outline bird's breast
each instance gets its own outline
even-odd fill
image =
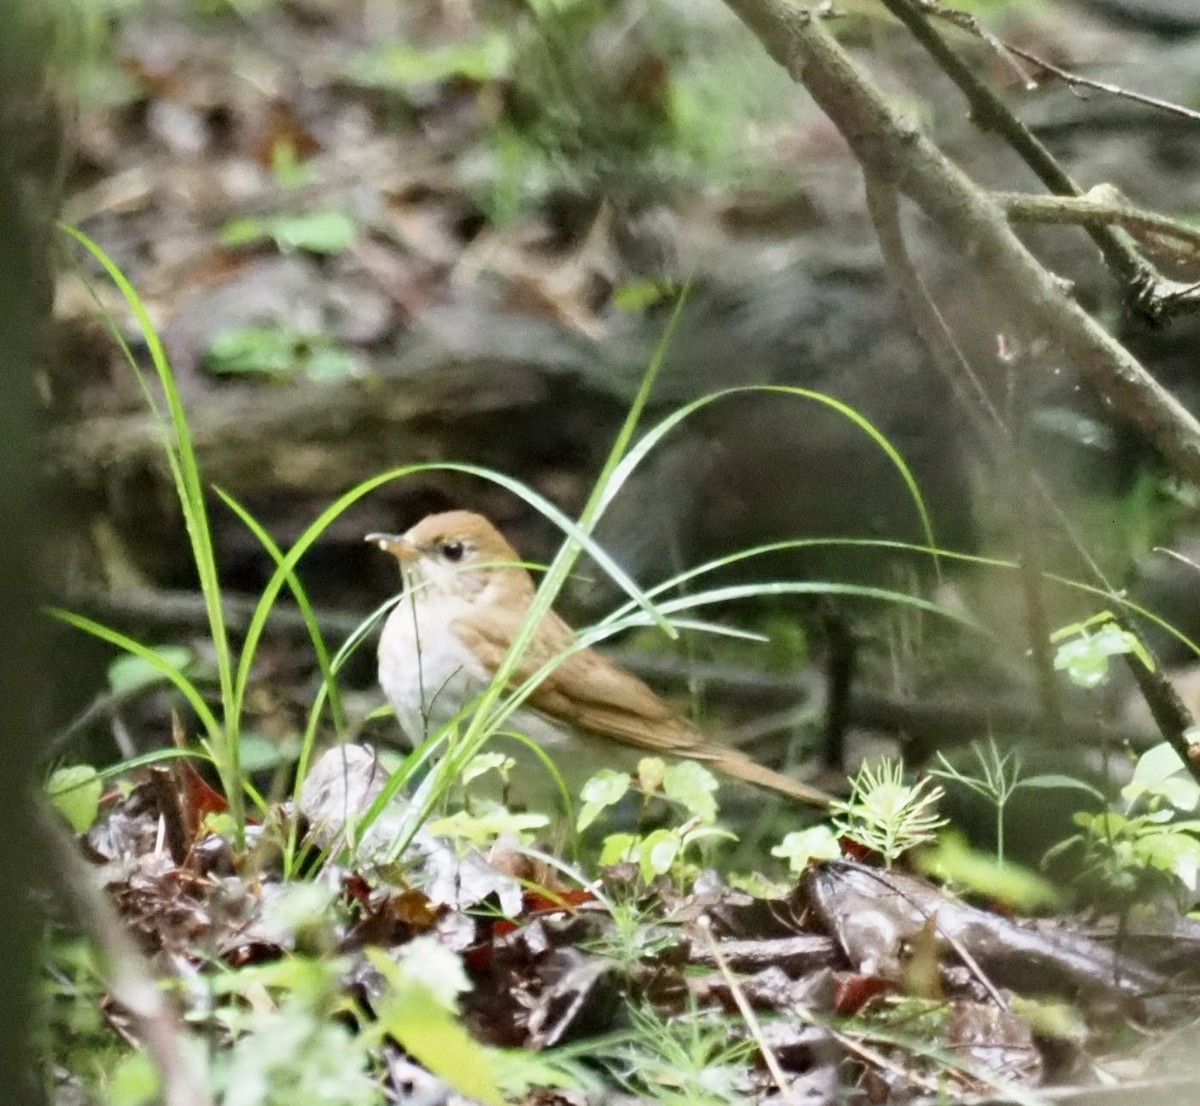
[[[401,599],[386,621],[379,645],[379,678],[381,686],[407,739],[415,745],[450,719],[467,703],[478,696],[487,685],[490,674],[451,629],[456,611],[429,611],[424,604],[413,602],[406,597]]]

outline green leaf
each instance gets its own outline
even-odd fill
[[[205,353],[205,365],[209,371],[219,375],[260,375],[282,377],[302,375],[316,383],[334,382],[358,375],[358,364],[352,352],[336,343],[328,334],[304,333],[285,327],[232,327],[215,335]]]
[[[1173,827],[1163,832],[1145,835],[1139,838],[1136,845],[1136,852],[1139,858],[1152,867],[1172,873],[1191,892],[1195,893],[1200,869],[1200,841],[1191,835],[1176,831]]]
[[[368,948],[365,953],[390,986],[380,1008],[379,1023],[413,1058],[464,1096],[490,1106],[503,1106],[504,1099],[499,1089],[487,1051],[469,1035],[447,1005],[467,983],[460,959],[433,939],[416,940],[407,947],[409,951],[397,965],[380,949]]]
[[[789,832],[780,843],[771,849],[771,855],[787,860],[790,872],[800,875],[812,860],[837,859],[841,854],[838,838],[829,825],[822,823],[803,830]]]
[[[164,681],[162,666],[154,663],[144,657],[131,654],[124,654],[115,658],[109,665],[107,675],[109,686],[115,692],[133,691]],[[192,658],[191,652],[184,647],[165,645],[148,647],[162,662],[182,672],[186,670]]]
[[[1164,741],[1152,747],[1139,756],[1133,773],[1132,782],[1146,786],[1152,786],[1169,778],[1185,768],[1183,761],[1171,745]]]
[[[515,763],[514,759],[506,754],[497,752],[484,752],[475,756],[464,768],[460,778],[461,782],[464,786],[489,772],[494,771],[500,773],[506,780]]]
[[[629,313],[638,313],[676,294],[678,290],[669,283],[657,280],[641,280],[618,285],[612,293],[613,304],[619,309]]]
[[[314,383],[334,383],[358,377],[360,373],[359,361],[350,350],[327,339],[311,346],[302,362],[302,371],[305,378]]]
[[[97,817],[104,784],[95,769],[89,765],[79,765],[57,769],[46,784],[46,793],[55,809],[66,819],[76,833],[83,833],[91,827]]]
[[[651,793],[661,788],[667,769],[666,761],[658,757],[645,757],[639,760],[637,767],[637,778],[638,784],[646,793]]]
[[[161,1083],[157,1068],[146,1052],[134,1051],[121,1059],[110,1074],[105,1097],[106,1106],[144,1106],[160,1100]]]
[[[630,859],[636,847],[640,846],[640,838],[636,835],[628,833],[616,833],[606,837],[600,851],[598,862],[602,867],[608,867],[625,862]]]
[[[586,781],[581,790],[582,805],[577,820],[577,832],[582,832],[595,822],[604,810],[620,801],[628,791],[631,785],[631,777],[626,773],[622,773],[607,769],[603,769]]]
[[[631,777],[627,774],[608,769],[602,769],[586,781],[581,789],[580,797],[583,801],[612,805],[621,800],[627,792],[631,784]]]
[[[351,248],[357,236],[357,227],[353,220],[343,212],[331,208],[307,212],[282,214],[264,218],[250,217],[231,220],[222,227],[220,238],[222,245],[231,250],[269,240],[282,252],[302,251],[322,255],[338,254]]]
[[[296,336],[292,332],[279,328],[248,326],[221,331],[213,338],[206,352],[205,363],[209,371],[223,375],[257,374],[282,375],[292,372],[296,367]]]
[[[523,840],[528,840],[530,834],[547,826],[550,820],[546,815],[534,812],[513,812],[501,806],[487,812],[476,814],[461,810],[445,817],[431,821],[427,826],[429,833],[459,841],[467,841],[481,847],[487,846],[503,835],[512,835]]]
[[[1200,803],[1200,786],[1186,772],[1184,762],[1169,743],[1161,742],[1141,755],[1138,759],[1131,782],[1122,789],[1122,798],[1131,803],[1145,796],[1160,797],[1177,810],[1194,810]]]
[[[666,829],[658,829],[647,835],[640,845],[638,858],[640,870],[644,881],[648,883],[657,875],[665,875],[672,867],[682,847],[682,842],[677,831]]]
[[[403,42],[394,43],[362,53],[350,60],[345,71],[348,78],[359,85],[391,90],[455,79],[461,79],[481,83],[506,77],[510,72],[513,50],[508,36],[496,33],[487,35],[475,40],[436,47],[422,47]]]
[[[962,835],[952,832],[942,833],[935,847],[917,852],[914,857],[920,870],[941,880],[947,880],[1023,912],[1042,910],[1060,905],[1061,897],[1055,886],[1038,874],[1012,861],[999,862],[993,853],[973,850]]]
[[[221,245],[229,249],[238,248],[268,239],[271,235],[266,219],[247,217],[229,220],[220,230],[219,238]]]
[[[663,777],[663,790],[666,797],[681,804],[692,815],[707,823],[714,821],[717,815],[717,804],[714,797],[719,785],[713,773],[695,761],[682,761],[666,767]]]
[[[357,236],[357,227],[351,218],[338,210],[320,210],[300,214],[280,215],[269,221],[269,232],[279,249],[284,252],[299,250],[315,254],[330,255],[344,252],[352,246]]]
[[[1084,624],[1077,624],[1078,636],[1062,642],[1056,650],[1054,664],[1055,670],[1063,670],[1077,686],[1088,689],[1098,686],[1108,678],[1111,657],[1119,655],[1134,653],[1146,662],[1148,657],[1136,636],[1112,621],[1105,621],[1095,632],[1089,632]],[[1111,619],[1106,611],[1104,617]]]

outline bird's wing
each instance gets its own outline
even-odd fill
[[[819,806],[828,806],[832,800],[826,793],[767,768],[737,750],[709,742],[632,673],[590,648],[571,654],[540,682],[527,699],[528,705],[555,720],[618,743],[656,753],[708,762],[727,774]],[[474,612],[470,621],[457,621],[453,627],[465,644],[475,651],[489,672],[496,672],[519,628],[523,616],[502,611]],[[552,611],[543,622],[535,641],[521,659],[510,683],[515,686],[524,682],[574,638],[571,629]]]
[[[554,719],[603,737],[666,754],[716,760],[725,750],[710,744],[636,676],[590,648],[571,654],[540,682],[528,698],[528,705]],[[521,616],[504,610],[472,613],[472,619],[455,622],[454,629],[490,671],[496,671],[521,623]],[[550,613],[543,622],[536,640],[520,662],[511,684],[521,684],[557,653],[566,649],[574,638],[571,631],[556,614]]]

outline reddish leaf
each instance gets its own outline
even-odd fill
[[[844,974],[837,976],[834,993],[834,1010],[838,1015],[847,1016],[856,1014],[875,997],[895,990],[895,983],[880,977],[857,974]]]

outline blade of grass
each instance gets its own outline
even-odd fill
[[[182,671],[167,661],[156,651],[145,646],[127,635],[73,612],[53,607],[48,613],[60,620],[99,639],[114,645],[144,660],[173,684],[186,698],[215,745],[220,738],[222,727],[194,683],[187,678]]]
[[[716,402],[733,396],[757,393],[786,395],[813,401],[828,407],[845,417],[870,437],[887,456],[899,473],[916,507],[927,543],[931,550],[937,548],[930,517],[916,480],[900,453],[877,427],[852,407],[826,394],[798,387],[782,385],[747,385],[707,394],[672,412],[653,427],[634,445],[614,469],[603,496],[602,507],[606,507],[648,453],[673,429],[696,412]]]
[[[238,847],[243,843],[245,822],[240,765],[239,715],[231,709],[234,704],[233,662],[223,610],[215,555],[199,469],[182,401],[163,344],[142,300],[124,274],[101,247],[84,233],[63,223],[60,228],[81,245],[98,262],[125,299],[143,333],[149,354],[165,398],[174,435],[174,445],[168,444],[168,453],[205,605],[216,658],[223,710],[224,728],[211,734],[231,816],[236,828]]]
[[[315,650],[335,727],[340,733],[346,726],[326,643],[305,590],[295,572],[290,570],[286,575],[286,582],[296,601]],[[278,566],[284,562],[284,554],[272,537],[250,513],[230,494],[221,488],[214,486],[214,491],[252,532]],[[253,659],[249,650],[243,650],[234,685],[235,707],[240,715],[247,688],[251,669],[247,661]]]
[[[487,688],[483,693],[463,735],[464,756],[471,757],[482,751],[489,738],[489,726],[497,704],[508,692],[508,686],[542,621],[549,611],[584,549],[592,553],[591,535],[610,498],[609,490],[614,481],[646,407],[656,379],[665,361],[675,329],[682,314],[689,290],[685,287],[678,299],[651,358],[636,395],[616,436],[577,523],[563,527],[566,537],[538,586],[529,609]],[[652,603],[641,604],[648,618],[672,638],[678,635],[667,621],[661,618]]]

